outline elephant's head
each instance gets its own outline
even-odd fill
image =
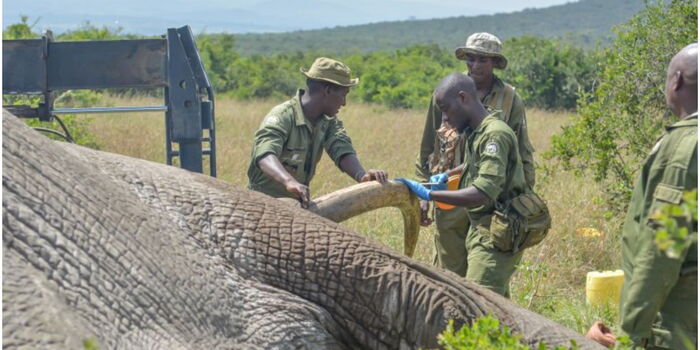
[[[238,188],[209,177],[162,165],[48,140],[29,129],[11,115],[3,114],[3,343],[5,347],[56,348],[77,348],[84,339],[95,338],[102,348],[370,348],[374,349],[436,347],[436,337],[453,318],[459,326],[489,312],[520,334],[527,343],[567,344],[573,338],[584,348],[598,348],[596,344],[483,288],[395,253],[331,221],[266,196]],[[408,193],[390,184],[385,190]]]

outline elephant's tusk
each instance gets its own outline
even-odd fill
[[[308,210],[335,222],[341,222],[366,212],[386,207],[396,207],[401,211],[404,223],[404,254],[410,257],[414,254],[417,243],[420,226],[420,210],[417,197],[411,194],[407,187],[400,182],[392,181],[382,184],[372,181],[354,185],[314,199],[310,205]]]

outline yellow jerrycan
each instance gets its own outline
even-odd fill
[[[609,302],[619,303],[622,287],[624,280],[624,274],[622,270],[617,270],[613,271],[592,271],[587,273],[586,280],[586,295],[587,303],[592,306],[601,306]]]

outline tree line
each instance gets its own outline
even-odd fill
[[[336,55],[328,51],[313,51],[245,56],[237,52],[235,34],[219,34],[214,35],[197,35],[196,42],[203,62],[216,93],[241,99],[262,98],[283,98],[293,95],[297,88],[304,86],[304,78],[299,72],[299,67],[308,67],[316,57],[325,56],[341,60],[349,66],[361,82],[353,91],[350,97],[363,102],[383,104],[393,108],[426,108],[434,85],[444,76],[452,72],[466,70],[465,64],[455,58],[452,50],[443,49],[436,44],[420,44],[392,50]],[[509,67],[498,74],[507,81],[512,82],[529,106],[547,109],[574,109],[579,92],[590,91],[592,76],[595,70],[594,50],[580,48],[561,40],[529,36],[507,39],[504,44],[504,53],[509,60]],[[56,35],[56,40],[107,40],[137,38],[138,36],[121,33],[121,28],[96,27],[88,22],[77,29]],[[25,16],[20,23],[9,25],[3,32],[3,39],[37,38],[41,35],[33,31],[33,27]]]

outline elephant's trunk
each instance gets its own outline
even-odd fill
[[[394,181],[389,181],[384,184],[372,181],[351,186],[320,197],[314,200],[309,207],[308,210],[335,222],[341,222],[369,211],[387,207],[396,207],[401,211],[404,223],[404,254],[411,257],[414,253],[420,228],[420,211],[417,198],[401,183]]]

